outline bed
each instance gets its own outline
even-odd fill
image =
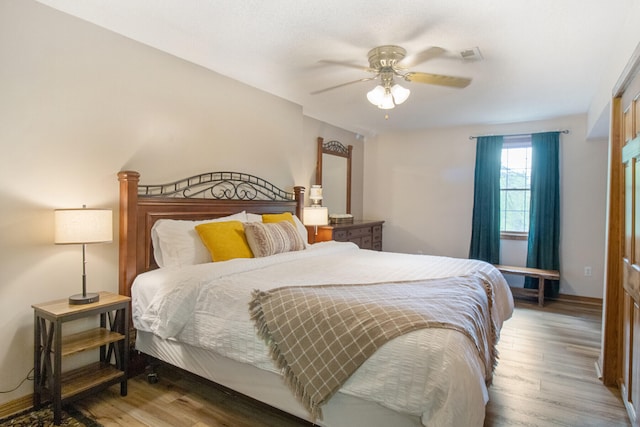
[[[294,187],[291,194],[258,177],[242,173],[222,172],[204,174],[162,185],[140,185],[140,174],[132,171],[119,172],[120,190],[119,293],[132,297],[132,323],[136,330],[135,350],[188,371],[298,417],[323,426],[482,426],[496,356],[495,347],[502,324],[511,316],[514,300],[500,271],[482,261],[361,250],[351,243],[329,242],[306,245],[306,230],[300,221],[304,204],[304,187]],[[408,329],[388,335],[382,343],[372,340],[354,353],[359,357],[366,353],[364,360],[349,360],[353,366],[319,398],[310,400],[300,389],[308,389],[290,356],[298,351],[317,361],[334,345],[331,329],[339,329],[344,340],[343,326],[326,328],[316,314],[336,311],[331,308],[310,308],[286,298],[329,298],[333,308],[337,297],[342,301],[344,289],[359,298],[379,299],[387,307],[410,306],[426,312]],[[234,257],[218,258],[219,250],[209,246],[223,239],[207,240],[203,230],[219,230],[240,222],[246,231],[274,229],[275,225],[254,225],[268,220],[289,232],[294,229],[303,244],[251,258]],[[319,337],[305,330],[306,338],[294,337],[290,346],[278,335],[277,316],[270,311],[277,296],[288,317],[293,310],[300,313],[292,329],[314,328]],[[449,311],[447,321],[432,318],[436,301]],[[468,305],[477,317],[464,324],[462,304],[468,298]],[[372,318],[383,319],[369,314],[369,318],[346,322],[360,328]],[[343,371],[343,366],[333,368],[329,359],[317,370]],[[342,342],[338,350],[351,346]]]

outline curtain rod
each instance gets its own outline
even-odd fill
[[[562,129],[564,130],[554,131],[549,131],[525,133],[511,134],[496,135],[494,134],[489,135],[473,136],[469,136],[470,141],[471,140],[476,139],[482,136],[521,136],[530,135],[536,133],[557,132],[561,133],[566,134],[570,133],[570,131],[566,129]]]

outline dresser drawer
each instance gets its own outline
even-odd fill
[[[382,226],[383,221],[356,221],[354,223],[320,226],[316,229],[307,225],[309,243],[314,243],[332,240],[340,242],[350,242],[354,243],[363,249],[370,249],[382,251]]]
[[[360,228],[355,228],[348,230],[348,236],[350,239],[353,238],[365,236],[371,236],[372,232],[372,228],[370,227],[362,227]]]
[[[372,247],[372,240],[371,236],[364,236],[360,238],[360,240],[359,247],[362,249],[371,249]]]
[[[347,241],[350,236],[348,236],[348,234],[347,230],[334,230],[333,235],[333,240],[340,241]]]

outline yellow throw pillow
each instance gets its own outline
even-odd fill
[[[263,214],[262,217],[262,222],[265,223],[274,223],[282,221],[288,221],[295,226],[296,225],[294,221],[293,216],[290,212],[283,212],[285,213],[275,214]]]
[[[197,232],[204,244],[210,252],[212,261],[224,261],[236,258],[253,258],[253,254],[246,238],[242,221],[225,221],[223,222],[213,222],[199,225],[195,227]]]

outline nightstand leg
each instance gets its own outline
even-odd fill
[[[53,340],[54,340],[54,355],[53,390],[54,388],[53,394],[54,424],[58,426],[61,422],[61,411],[62,389],[61,383],[62,377],[61,373],[62,365],[62,322],[58,319],[55,323],[55,328]]]
[[[129,325],[129,305],[127,304],[122,310],[117,313],[120,316],[117,323],[119,324],[120,331],[125,337],[123,344],[121,347],[122,353],[121,361],[122,365],[120,369],[122,369],[125,373],[124,379],[121,383],[121,396],[126,396],[128,391],[127,392],[128,371],[130,354],[129,353],[129,342],[130,338],[129,333],[130,332]]]
[[[41,382],[41,366],[42,342],[39,315],[34,314],[34,384],[33,403],[34,409],[38,410],[40,408],[41,400],[41,390],[40,386]]]
[[[42,394],[44,389],[48,387],[51,391],[51,383],[54,371],[51,361],[54,338],[55,327],[53,322],[48,322],[45,318],[35,315],[34,322],[34,386],[33,403],[35,409],[39,409],[42,402]]]
[[[99,352],[99,360],[103,363],[109,363],[109,361],[106,354],[106,348],[105,346],[101,346]],[[99,317],[100,319],[100,327],[103,328],[107,328],[106,315],[105,313],[101,313]]]

